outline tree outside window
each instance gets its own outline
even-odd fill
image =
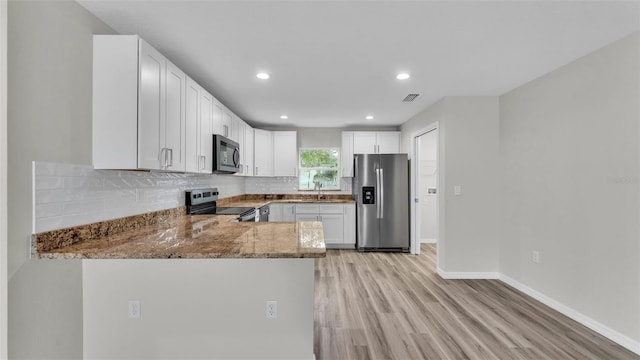
[[[300,163],[299,190],[313,190],[319,187],[324,190],[340,190],[338,169],[339,171],[339,152],[337,148],[309,148],[307,149],[300,149]]]

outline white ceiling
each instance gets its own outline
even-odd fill
[[[397,126],[444,96],[477,95],[499,95],[624,36],[640,29],[640,3],[636,1],[573,2],[563,1],[528,2],[518,1],[487,2],[481,1],[193,1],[149,1],[78,0],[82,5],[121,34],[138,34],[159,50],[243,119],[255,126],[346,127]],[[395,80],[395,74],[401,71],[410,72],[411,78],[405,81]],[[421,94],[413,103],[403,103],[402,99],[409,93]],[[259,80],[254,76],[260,70],[271,74],[271,80]],[[280,120],[280,114],[288,114],[289,120]],[[375,120],[364,120],[371,113]]]

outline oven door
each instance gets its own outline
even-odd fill
[[[214,173],[225,174],[230,174],[238,172],[240,168],[240,159],[239,144],[227,138],[220,135],[213,135],[213,150],[214,154],[213,159],[213,165]]]

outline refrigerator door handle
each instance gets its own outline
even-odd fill
[[[383,168],[379,169],[380,175],[379,185],[380,191],[380,195],[378,201],[380,208],[380,218],[384,218],[384,173]]]
[[[380,212],[381,214],[380,205],[380,169],[376,167],[375,171],[376,175],[376,195],[375,193],[376,199],[375,201],[376,205],[376,218],[380,219]]]

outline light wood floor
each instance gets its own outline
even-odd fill
[[[361,253],[351,250],[328,250],[326,258],[316,260],[315,328],[314,351],[318,360],[366,359],[554,359],[588,359],[593,360],[640,359],[638,356],[544,305],[497,280],[443,280],[435,272],[435,245],[424,244],[420,256],[396,253]]]

